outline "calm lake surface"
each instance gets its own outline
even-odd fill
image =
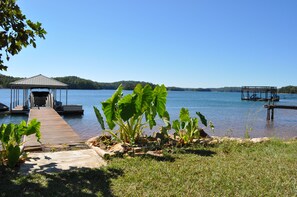
[[[275,109],[275,120],[270,122],[266,122],[266,109],[263,107],[266,102],[241,101],[239,93],[207,92],[177,91],[168,92],[167,103],[167,109],[170,114],[172,120],[178,119],[180,108],[184,107],[188,108],[194,117],[197,110],[205,115],[207,119],[212,121],[215,126],[215,133],[207,132],[211,135],[224,136],[244,137],[246,131],[248,130],[250,137],[274,137],[288,138],[297,136],[297,110],[289,110]],[[84,116],[64,116],[64,118],[76,131],[84,140],[97,135],[101,133],[101,129],[94,113],[93,106],[96,106],[101,109],[100,102],[105,100],[113,94],[114,90],[68,90],[68,104],[82,104],[84,109]],[[283,105],[297,105],[297,95],[280,94],[281,100],[278,104]],[[23,120],[27,120],[27,116],[0,116],[0,124],[12,122],[17,123]],[[10,103],[10,90],[6,89],[0,89],[0,101],[8,106]],[[150,134],[159,129],[155,127],[152,131],[148,130],[146,132]],[[65,103],[65,96],[62,91],[62,102]],[[130,91],[125,91],[126,95]],[[160,120],[158,123],[163,124]]]

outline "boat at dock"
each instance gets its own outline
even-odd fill
[[[4,112],[9,110],[9,107],[5,105],[2,103],[0,103],[0,112]]]

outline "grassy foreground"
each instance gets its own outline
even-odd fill
[[[227,142],[211,147],[206,147],[200,146],[181,149],[170,150],[164,159],[159,159],[147,157],[126,158],[124,159],[119,158],[111,160],[108,166],[102,169],[92,170],[87,169],[74,171],[51,174],[42,174],[20,175],[16,173],[5,171],[0,173],[0,196],[47,196],[297,196],[297,141],[286,142],[277,140],[272,141],[256,144],[238,144],[235,142]]]

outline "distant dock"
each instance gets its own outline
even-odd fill
[[[267,108],[267,118],[265,119],[270,120],[274,120],[274,109],[282,109],[297,110],[297,106],[283,105],[274,105],[274,103],[270,104],[270,102],[268,105],[264,105],[264,108]]]
[[[241,89],[241,100],[252,101],[279,101],[280,99],[278,95],[277,94],[277,87],[267,86],[243,86]]]

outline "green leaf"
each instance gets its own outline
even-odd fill
[[[20,137],[24,135],[25,135],[27,128],[27,124],[24,120],[19,123],[21,124],[16,125],[17,127],[17,132]]]
[[[95,114],[96,114],[97,119],[100,124],[102,129],[105,130],[105,127],[103,118],[99,110],[94,106],[93,106]]]
[[[29,44],[29,40],[31,39],[35,40],[35,37],[45,38],[46,31],[44,30],[39,22],[35,23],[29,20],[26,20],[26,16],[22,12],[19,7],[16,3],[16,0],[0,0],[0,24],[1,28],[0,43],[0,70],[7,70],[7,66],[3,65],[2,55],[5,51],[7,62],[11,58],[8,56],[18,54],[22,49],[23,47],[27,47]],[[31,43],[35,49],[36,43]],[[5,41],[1,40],[4,39]]]
[[[203,125],[207,127],[207,120],[204,115],[199,112],[196,112],[196,113],[199,117]]]
[[[182,122],[186,122],[190,121],[190,117],[189,110],[185,108],[181,108],[180,112],[180,116],[179,117]]]
[[[1,142],[4,135],[5,130],[7,126],[6,124],[2,124],[0,128],[0,140]]]
[[[124,96],[120,101],[119,99],[118,105],[120,117],[125,121],[129,120],[136,112],[134,100],[132,95],[131,94]],[[135,118],[137,118],[136,116]]]
[[[107,123],[110,129],[113,129],[115,126],[114,120],[115,122],[117,119],[117,104],[119,100],[122,96],[122,85],[120,85],[112,96],[112,97],[107,100],[104,102],[102,102],[102,109],[105,115]]]
[[[180,129],[180,122],[178,120],[174,120],[172,124],[172,127],[177,133]]]
[[[156,121],[154,119],[155,115],[152,115],[152,112],[151,114],[148,110],[145,114],[145,117],[149,124],[150,129],[152,129],[155,125],[156,127]]]
[[[135,87],[134,92],[135,96],[136,94],[136,102],[135,100],[137,114],[139,115],[143,114],[146,110],[148,110],[152,102],[153,96],[153,91],[150,85],[146,85],[143,89],[140,83]]]
[[[41,136],[40,129],[41,123],[36,120],[37,119],[33,119],[28,123],[28,127],[25,133],[24,134],[28,136],[29,135],[35,134],[36,137],[38,142],[40,142]]]
[[[7,125],[2,137],[2,143],[8,144],[6,143],[8,143],[10,139],[10,135],[13,133],[15,126],[15,125],[11,123]]]
[[[167,91],[165,86],[163,85],[159,86],[156,86],[153,92],[154,94],[154,99],[155,97],[154,102],[155,100],[154,105],[156,108],[156,110],[160,117],[162,117],[166,110],[166,105]]]
[[[15,167],[17,163],[19,160],[19,158],[21,154],[20,148],[17,144],[17,146],[9,145],[7,150],[8,156],[8,166],[11,168]]]
[[[40,121],[39,123],[36,119],[32,119],[28,124],[28,126],[25,133],[24,134],[28,136],[29,135],[31,135],[35,133],[39,130],[40,130]]]
[[[170,116],[168,112],[166,110],[163,115],[162,119],[166,126],[169,125],[170,125]]]

